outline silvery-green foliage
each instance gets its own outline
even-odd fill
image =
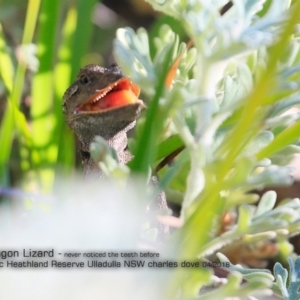
[[[114,44],[114,50],[117,62],[119,63],[125,73],[129,75],[142,89],[144,93],[150,96],[153,96],[155,87],[157,83],[162,62],[165,60],[169,50],[173,47],[172,59],[175,59],[180,53],[184,53],[181,63],[182,66],[181,69],[184,75],[181,76],[181,81],[186,80],[188,70],[194,65],[195,59],[195,49],[190,49],[186,55],[185,52],[185,44],[183,43],[179,46],[179,42],[178,38],[168,25],[164,25],[160,30],[160,34],[154,41],[157,48],[157,52],[152,62],[150,55],[149,48],[149,41],[147,32],[141,28],[136,33],[130,28],[122,28],[117,31],[117,38]]]
[[[285,300],[295,300],[299,299],[300,295],[299,291],[300,283],[300,257],[299,257],[294,261],[290,258],[288,258],[288,260],[290,272],[287,271],[281,264],[277,262],[274,267],[274,275],[276,279],[276,283],[282,293],[283,296]]]
[[[222,287],[205,294],[201,295],[201,299],[211,300],[212,299],[227,299],[224,297],[236,297],[251,296],[255,297],[256,295],[260,299],[259,297],[263,297],[272,294],[271,288],[274,278],[269,270],[251,269],[243,268],[242,266],[238,266],[232,265],[226,257],[222,253],[217,253],[217,256],[221,263],[225,263],[230,266],[226,268],[230,273],[228,279],[224,279],[225,282]],[[248,280],[241,285],[241,280]],[[215,277],[213,280],[217,281]]]
[[[121,66],[123,70],[126,74],[130,75],[133,81],[140,85],[146,93],[153,94],[153,89],[155,85],[155,80],[156,78],[154,69],[153,69],[149,51],[149,47],[148,34],[144,29],[139,29],[136,34],[132,29],[128,28],[119,29],[117,33],[117,38],[119,38],[115,41],[114,50],[118,53],[117,58],[118,62],[122,61]]]
[[[236,240],[239,244],[243,239],[245,244],[253,244],[260,241],[264,241],[284,237],[295,232],[299,233],[300,223],[300,203],[299,199],[294,199],[294,200],[274,208],[276,201],[276,192],[270,191],[263,195],[257,207],[253,207],[244,204],[239,207],[237,224],[235,225],[223,234],[213,239],[203,247],[203,251],[198,254],[200,258],[211,254],[229,244],[233,245]]]
[[[263,18],[255,18],[255,13],[260,10],[264,1],[236,1],[234,8],[225,14],[224,18],[220,18],[218,10],[223,1],[214,4],[205,2],[160,2],[150,1],[156,8],[171,14],[177,12],[175,16],[184,22],[189,21],[189,27],[193,18],[189,18],[184,14],[203,14],[196,20],[201,20],[201,36],[190,35],[194,38],[195,47],[182,56],[181,65],[186,66],[178,71],[171,91],[164,96],[171,101],[175,100],[189,107],[180,113],[185,117],[189,110],[194,110],[197,124],[196,135],[205,135],[205,128],[210,128],[210,122],[215,122],[211,118],[212,113],[217,111],[227,118],[238,106],[242,105],[242,100],[253,88],[255,74],[261,67],[264,60],[257,58],[251,70],[246,63],[248,57],[262,55],[264,46],[274,42],[281,30],[279,25],[283,22],[286,8],[288,4],[284,1],[278,4],[273,3]],[[119,29],[115,43],[115,52],[117,61],[132,78],[137,83],[142,87],[143,92],[151,96],[158,79],[159,67],[167,54],[167,49],[173,46],[173,60],[186,49],[183,43],[178,49],[178,39],[169,27],[165,26],[160,29],[160,34],[156,39],[157,51],[153,63],[150,58],[147,34],[142,28],[136,34],[130,29]],[[242,52],[229,50],[231,59],[222,57],[229,47],[236,47],[242,43],[250,54],[244,54],[245,60],[236,55]],[[196,146],[187,130],[180,130],[183,124],[175,117],[175,124],[184,141],[189,141],[199,150],[200,145]],[[195,79],[187,77],[187,71],[194,65],[195,78],[199,80],[205,78],[205,83],[201,89],[199,84],[190,89]],[[253,34],[251,41],[253,49],[249,50],[249,46],[244,40],[244,36],[249,36],[249,32],[255,32],[259,30],[259,34]],[[212,143],[208,144],[204,137],[199,143],[205,141],[203,155],[211,155],[210,151],[205,151],[216,145]],[[280,111],[286,109],[300,100],[294,92],[289,106],[284,100],[284,107]],[[205,40],[208,44],[207,47],[211,52],[213,48],[219,49],[220,55],[209,53],[203,47]],[[216,84],[226,74],[223,88],[219,89]],[[228,25],[232,30],[239,30],[238,34],[231,32],[232,40],[228,39]],[[215,134],[219,136],[219,143],[223,142],[217,127],[214,127]],[[214,95],[220,92],[224,97],[217,101]],[[280,110],[276,106],[270,111],[270,115],[275,110]],[[297,53],[297,47],[293,46],[293,53]],[[229,45],[217,42],[225,40]],[[197,44],[197,39],[201,40]],[[258,39],[257,44],[254,39]],[[227,76],[225,70],[229,72]],[[180,16],[177,14],[180,10]]]
[[[280,243],[300,231],[300,203],[297,198],[274,208],[276,195],[271,192],[264,194],[256,209],[252,205],[259,197],[248,192],[268,186],[292,184],[291,169],[287,164],[300,149],[297,144],[300,115],[298,110],[283,114],[300,103],[299,81],[300,49],[295,26],[299,4],[290,7],[291,1],[235,0],[231,9],[221,17],[219,11],[227,1],[177,0],[146,0],[156,9],[175,18],[182,24],[189,38],[193,40],[193,47],[187,50],[185,43],[180,43],[179,38],[168,25],[162,26],[155,41],[156,51],[152,59],[150,55],[148,36],[146,30],[140,29],[136,32],[128,28],[118,30],[115,45],[116,60],[125,71],[141,88],[146,97],[152,98],[163,75],[162,65],[171,57],[170,70],[177,57],[182,56],[171,86],[165,89],[159,96],[158,111],[163,111],[166,106],[171,108],[166,115],[161,114],[161,118],[165,118],[164,130],[156,136],[156,141],[163,144],[171,134],[175,134],[185,148],[171,167],[166,167],[160,171],[162,185],[167,188],[169,195],[176,195],[182,202],[181,219],[186,222],[178,235],[182,234],[182,255],[205,257],[236,241],[248,245],[275,238]],[[238,212],[238,218],[225,233],[216,236],[215,222],[226,211]],[[228,282],[238,282],[234,275]],[[292,21],[291,32],[285,32]]]
[[[118,161],[117,155],[114,149],[108,146],[105,140],[101,136],[97,136],[90,146],[90,151],[92,158],[96,163],[105,176],[110,177],[117,178],[122,180],[127,179],[129,172],[128,166],[119,164]]]

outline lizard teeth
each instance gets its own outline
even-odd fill
[[[131,99],[126,99],[134,102],[134,94],[137,98],[140,91],[139,87],[134,84],[127,78],[121,78],[116,81],[103,88],[99,89],[94,89],[94,93],[89,97],[82,103],[76,106],[74,111],[74,115],[79,114],[82,112],[95,112],[104,110],[111,107],[109,105],[111,104],[112,108],[117,107],[121,101],[123,99],[116,99],[124,96],[131,97]],[[116,92],[116,94],[109,97],[105,101],[105,97],[112,92]],[[114,102],[109,104],[110,101]],[[125,102],[127,103],[125,98],[124,100]]]
[[[95,103],[99,101],[100,100],[110,92],[117,84],[116,82],[114,85],[114,87],[109,87],[107,91],[104,93],[97,96],[92,102],[93,103]],[[102,91],[100,90],[96,90],[96,92]]]
[[[100,95],[93,100],[92,103],[96,103],[97,102],[105,96],[107,94],[104,94]]]

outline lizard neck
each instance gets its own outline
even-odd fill
[[[128,150],[127,147],[128,140],[127,136],[127,132],[135,126],[136,122],[137,121],[133,121],[124,128],[116,133],[112,135],[108,134],[107,132],[98,134],[91,136],[90,135],[84,136],[78,136],[81,143],[81,153],[83,169],[84,176],[89,176],[87,175],[93,174],[97,176],[102,177],[103,175],[99,168],[93,160],[90,154],[90,150],[89,148],[90,144],[94,139],[96,135],[101,135],[106,141],[108,145],[116,151],[118,158],[120,164],[127,164],[131,160],[132,156]]]

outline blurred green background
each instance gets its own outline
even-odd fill
[[[1,122],[0,131],[0,185],[3,187],[19,185],[25,190],[50,192],[55,184],[57,173],[69,176],[74,172],[74,165],[80,166],[73,134],[66,126],[61,107],[62,97],[66,89],[74,79],[80,67],[90,63],[106,66],[114,61],[112,54],[112,43],[117,28],[128,26],[135,28],[142,26],[151,29],[153,35],[162,22],[174,23],[170,17],[164,17],[160,18],[146,2],[132,0],[122,1],[122,5],[117,1],[77,0],[27,0],[1,0],[0,5],[0,118]],[[179,28],[175,31],[182,33]]]

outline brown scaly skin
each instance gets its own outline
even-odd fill
[[[136,103],[132,103],[125,106],[100,110],[91,112],[87,111],[78,111],[78,107],[88,99],[94,95],[96,91],[101,90],[114,83],[118,80],[124,77],[119,67],[113,64],[109,69],[95,65],[88,65],[80,70],[76,80],[65,93],[63,99],[63,110],[66,115],[66,119],[69,126],[76,134],[81,144],[81,152],[83,163],[83,168],[84,174],[92,173],[94,169],[100,171],[94,164],[89,154],[89,145],[94,139],[96,135],[102,136],[107,141],[109,145],[115,149],[119,156],[120,162],[125,164],[129,161],[131,156],[125,149],[127,145],[127,138],[126,134],[129,129],[133,128],[137,117],[144,106],[142,101],[137,99]]]
[[[63,110],[66,116],[66,120],[69,126],[76,134],[81,144],[81,152],[84,176],[92,174],[102,175],[99,169],[95,164],[90,156],[89,149],[90,144],[97,135],[102,137],[107,141],[108,145],[116,150],[120,163],[125,164],[133,157],[127,149],[127,131],[134,127],[139,114],[144,107],[143,101],[138,99],[139,92],[139,88],[131,82],[129,78],[125,77],[117,65],[113,65],[109,68],[104,68],[97,65],[88,65],[81,69],[74,83],[68,88],[63,97]],[[150,206],[150,210],[167,208],[165,195],[162,191],[158,196],[157,202]],[[162,240],[168,235],[168,227],[159,223],[159,239]],[[152,184],[157,186],[157,180],[153,176]]]

